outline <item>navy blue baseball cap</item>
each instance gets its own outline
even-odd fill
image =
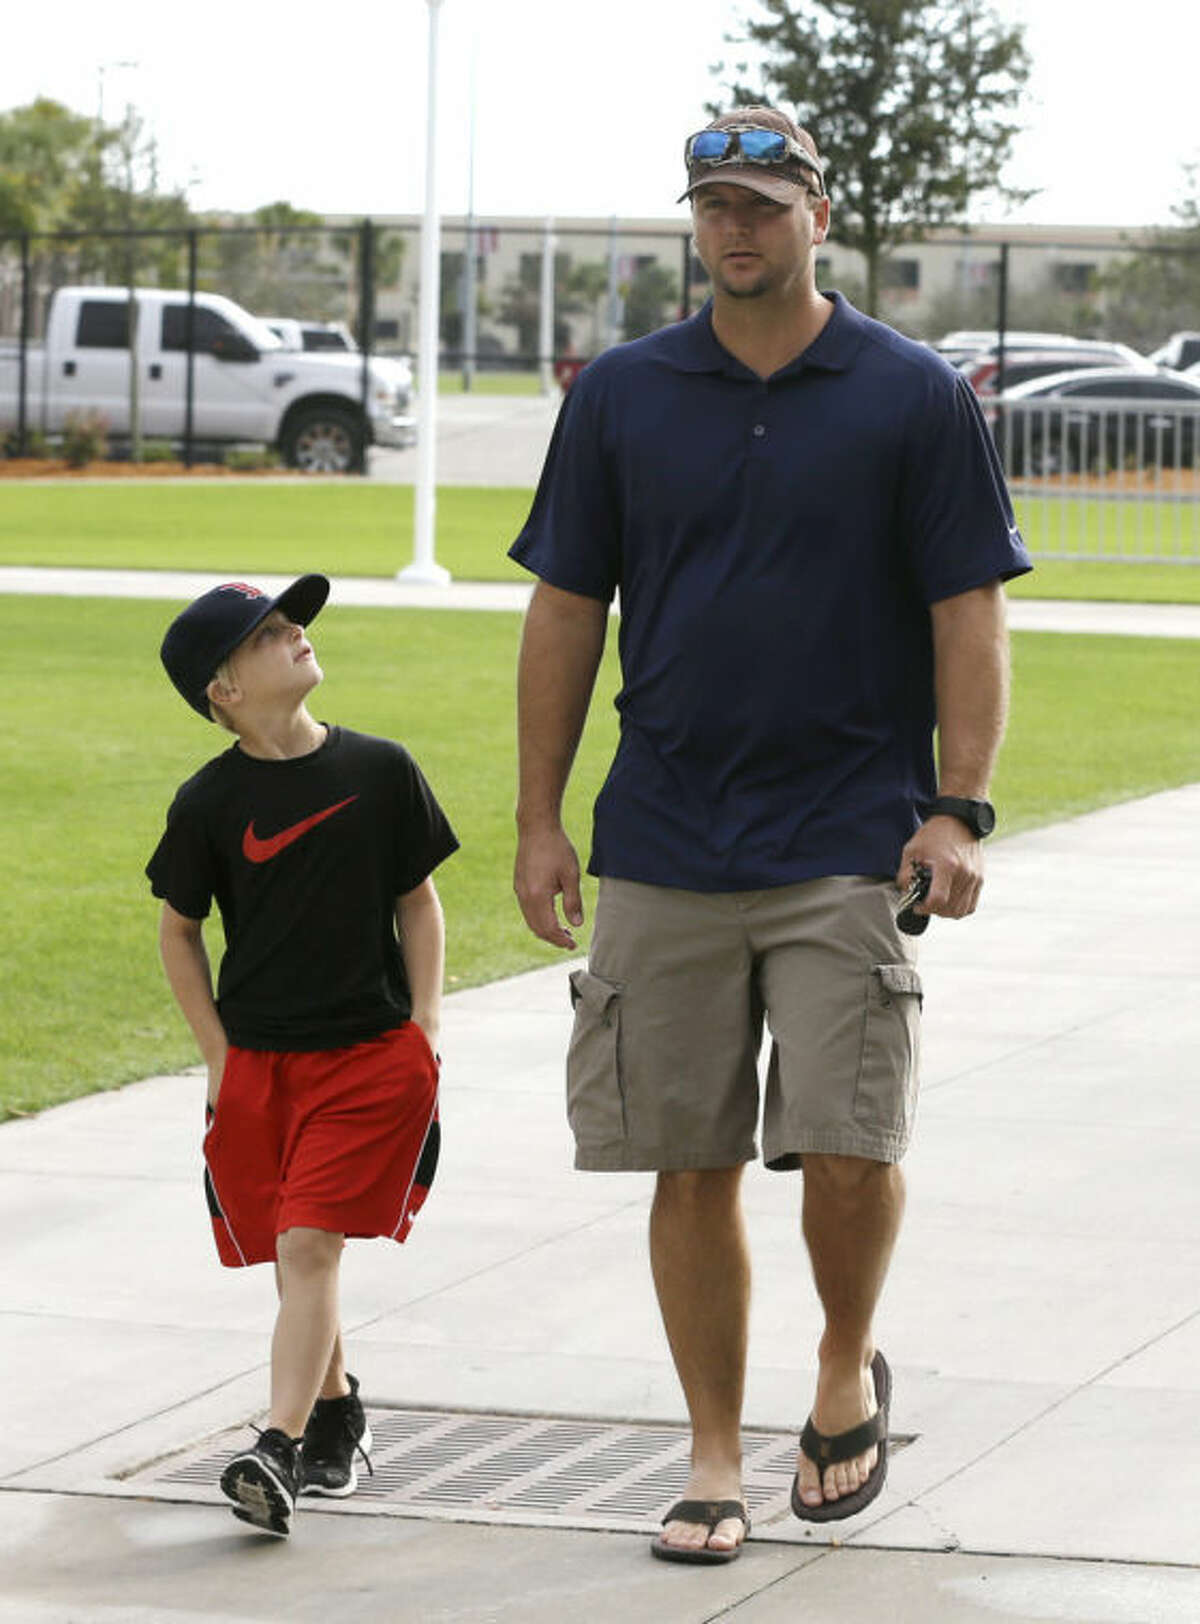
[[[274,598],[244,581],[221,584],[199,597],[170,624],[160,650],[163,665],[178,692],[201,715],[212,721],[206,689],[221,664],[266,617],[277,609],[294,623],[305,627],[316,617],[328,598],[331,582],[322,574],[305,574]]]

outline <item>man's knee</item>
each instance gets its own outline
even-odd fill
[[[803,1170],[806,1192],[834,1201],[857,1204],[863,1201],[893,1198],[903,1192],[903,1175],[898,1164],[882,1162],[863,1157],[807,1153],[803,1157]]]
[[[710,1211],[737,1206],[744,1167],[738,1165],[728,1168],[663,1171],[658,1172],[655,1193],[655,1206],[661,1211]]]

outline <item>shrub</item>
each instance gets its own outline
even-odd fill
[[[108,420],[99,412],[92,409],[68,414],[65,420],[62,447],[64,459],[70,467],[79,468],[106,456],[108,445]]]
[[[7,458],[46,459],[49,454],[47,438],[41,429],[27,429],[24,438],[24,447],[22,448],[20,435],[16,429],[12,429],[4,437],[0,450],[0,454]]]
[[[141,462],[146,463],[166,463],[176,461],[177,455],[174,445],[169,440],[155,439],[142,441],[141,452]]]
[[[268,447],[254,449],[232,449],[226,452],[223,459],[224,465],[232,470],[249,472],[275,468],[281,465],[278,452]]]

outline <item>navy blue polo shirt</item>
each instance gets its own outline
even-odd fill
[[[935,788],[933,666],[929,604],[1032,568],[1016,525],[991,437],[968,383],[931,350],[862,315],[835,293],[830,320],[803,355],[764,381],[725,350],[714,335],[709,305],[691,319],[603,353],[580,374],[563,403],[532,509],[510,555],[552,586],[608,602],[620,591],[620,743],[595,807],[591,873],[702,891],[756,890],[832,873],[890,875]]]

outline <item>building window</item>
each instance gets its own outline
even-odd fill
[[[996,260],[970,260],[959,262],[958,273],[962,285],[966,288],[976,290],[991,290],[997,288],[1000,277],[1000,262]]]
[[[1053,267],[1053,278],[1055,287],[1060,291],[1071,293],[1088,293],[1094,291],[1096,286],[1097,266],[1092,262],[1058,262]]]
[[[880,267],[880,285],[881,289],[915,291],[920,287],[920,262],[915,259],[893,259],[884,260]]]

